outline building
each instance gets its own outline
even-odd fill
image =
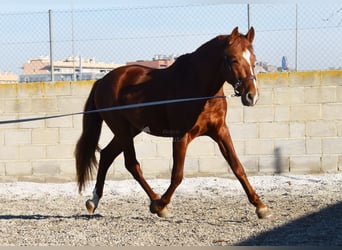
[[[95,58],[83,58],[78,56],[76,57],[70,57],[60,61],[56,61],[53,63],[54,73],[54,81],[88,80],[102,78],[103,76],[115,68],[123,65],[119,64],[113,63],[96,62]],[[28,60],[23,66],[22,69],[22,75],[20,75],[20,82],[34,82],[51,81],[51,68],[50,61],[48,57],[39,57]]]
[[[173,64],[177,57],[173,55],[168,56],[164,55],[156,55],[151,59],[153,60],[140,60],[133,62],[127,62],[127,65],[140,65],[158,69],[161,69],[166,68]]]
[[[12,72],[4,72],[0,71],[0,81],[1,85],[3,83],[14,83],[18,82],[18,75],[17,75]]]

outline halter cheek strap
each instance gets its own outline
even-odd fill
[[[234,77],[236,80],[236,82],[232,84],[233,88],[234,88],[235,96],[239,96],[241,95],[238,89],[241,85],[242,84],[246,81],[251,80],[256,80],[256,76],[254,75],[250,75],[244,78],[236,78],[234,75]],[[233,75],[232,67],[229,59],[228,56],[225,56],[224,59],[224,63],[226,70],[232,73]]]

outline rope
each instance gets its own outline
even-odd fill
[[[77,115],[81,115],[102,112],[115,111],[135,108],[139,108],[159,105],[176,103],[183,102],[187,102],[205,100],[220,98],[230,98],[234,96],[235,95],[232,95],[228,96],[213,96],[205,97],[189,98],[185,98],[169,100],[156,101],[143,103],[125,105],[105,108],[80,112],[71,113],[55,115],[40,117],[26,118],[22,119],[8,120],[0,121],[0,125],[2,124],[19,123],[51,119],[58,118]]]

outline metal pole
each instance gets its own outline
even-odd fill
[[[296,36],[295,41],[296,39],[295,44],[295,71],[298,71],[298,6],[296,3],[296,34],[295,34]]]
[[[73,68],[73,81],[76,81],[76,67],[75,62],[76,64],[75,59],[76,61],[75,52],[74,35],[74,8],[72,7],[72,18],[71,22],[72,21],[71,25],[72,31],[72,52]]]
[[[54,71],[53,54],[53,43],[52,20],[52,11],[51,9],[48,11],[49,15],[49,36],[50,52],[50,67],[51,81],[53,84],[54,80]]]
[[[251,26],[250,19],[250,5],[248,2],[247,7],[247,16],[248,26],[248,30],[249,30]]]

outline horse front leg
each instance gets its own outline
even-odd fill
[[[219,129],[218,129],[212,137],[218,144],[221,151],[224,157],[228,162],[233,172],[242,185],[247,195],[249,200],[256,208],[256,213],[259,218],[266,218],[271,216],[271,211],[260,199],[249,182],[243,167],[239,160],[235,151],[229,131],[226,125],[224,125]]]
[[[157,213],[161,217],[167,217],[168,215],[167,205],[170,203],[172,196],[176,189],[180,184],[182,182],[184,169],[184,164],[187,147],[190,141],[190,140],[187,134],[181,138],[174,138],[173,143],[173,165],[172,170],[171,181],[170,185],[167,190],[160,199],[151,201],[150,210],[153,213]]]

